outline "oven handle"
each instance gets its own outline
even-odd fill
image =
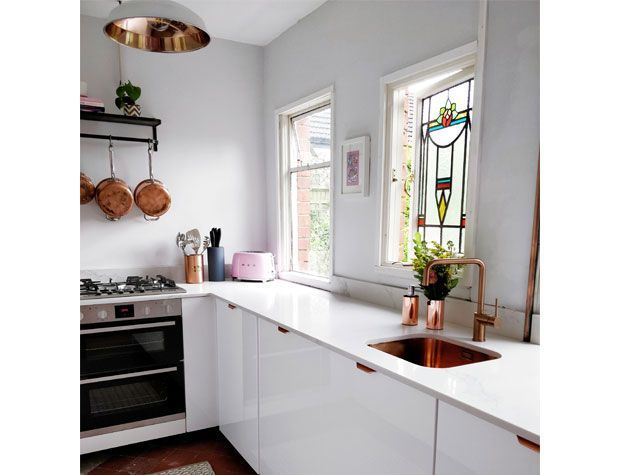
[[[169,367],[165,368],[153,370],[123,374],[114,375],[110,376],[87,379],[80,382],[81,385],[88,384],[118,380],[122,379],[126,379],[134,377],[151,375],[172,372],[178,371],[178,367]]]
[[[103,333],[120,331],[127,330],[135,330],[153,328],[171,326],[177,325],[174,321],[169,321],[167,322],[161,322],[150,324],[141,324],[121,326],[102,328],[81,330],[80,333],[81,335]]]

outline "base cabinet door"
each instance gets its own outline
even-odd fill
[[[262,475],[345,475],[349,474],[432,475],[436,400],[414,389],[377,372],[367,373],[357,368],[355,362],[293,333],[284,330],[260,318],[259,322],[260,414],[260,467]]]
[[[188,432],[218,426],[217,403],[217,365],[216,312],[215,299],[208,297],[182,299],[184,354],[185,391],[186,409],[186,429]]]
[[[217,300],[217,317],[219,412],[219,428],[224,435],[256,472],[259,472],[258,451],[258,350],[257,317],[221,300]]]
[[[539,473],[539,453],[519,443],[516,435],[506,430],[441,401],[438,406],[438,423],[436,449],[436,475],[533,475]]]

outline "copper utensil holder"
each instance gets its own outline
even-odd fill
[[[197,284],[203,282],[203,254],[193,254],[191,255],[185,255],[185,275],[186,283]]]

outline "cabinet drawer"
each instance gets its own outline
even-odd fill
[[[436,460],[436,475],[457,475],[462,474],[471,475],[475,474],[482,475],[533,475],[539,473],[539,453],[519,443],[516,435],[508,431],[441,401],[438,406],[438,420]]]

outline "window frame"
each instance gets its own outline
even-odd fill
[[[456,68],[466,69],[474,66],[473,76],[475,80],[475,85],[473,98],[474,118],[472,124],[468,158],[466,209],[467,221],[464,254],[468,256],[475,256],[475,230],[478,194],[477,190],[479,163],[479,147],[482,124],[483,56],[483,51],[478,50],[477,40],[460,47],[382,77],[380,83],[380,109],[379,152],[382,157],[380,227],[378,255],[375,267],[378,273],[410,281],[415,281],[413,269],[410,264],[392,263],[387,261],[387,251],[390,244],[388,236],[393,202],[390,198],[390,182],[393,159],[392,152],[392,124],[395,120],[393,99],[394,91],[402,87]],[[472,282],[472,274],[466,269],[460,286],[451,293],[455,296],[469,299]],[[446,78],[437,84],[449,83],[450,78]]]
[[[277,164],[279,216],[278,223],[278,275],[282,279],[327,290],[331,289],[331,280],[334,273],[334,198],[335,194],[334,183],[335,140],[334,90],[333,85],[309,95],[275,111]],[[328,166],[330,170],[330,253],[331,259],[329,276],[318,276],[298,271],[292,269],[292,239],[291,190],[291,173],[296,171],[323,168]],[[290,158],[291,144],[290,140],[291,120],[301,115],[311,113],[318,109],[329,105],[331,110],[331,125],[330,162],[326,165],[321,163],[294,167],[290,167]]]

